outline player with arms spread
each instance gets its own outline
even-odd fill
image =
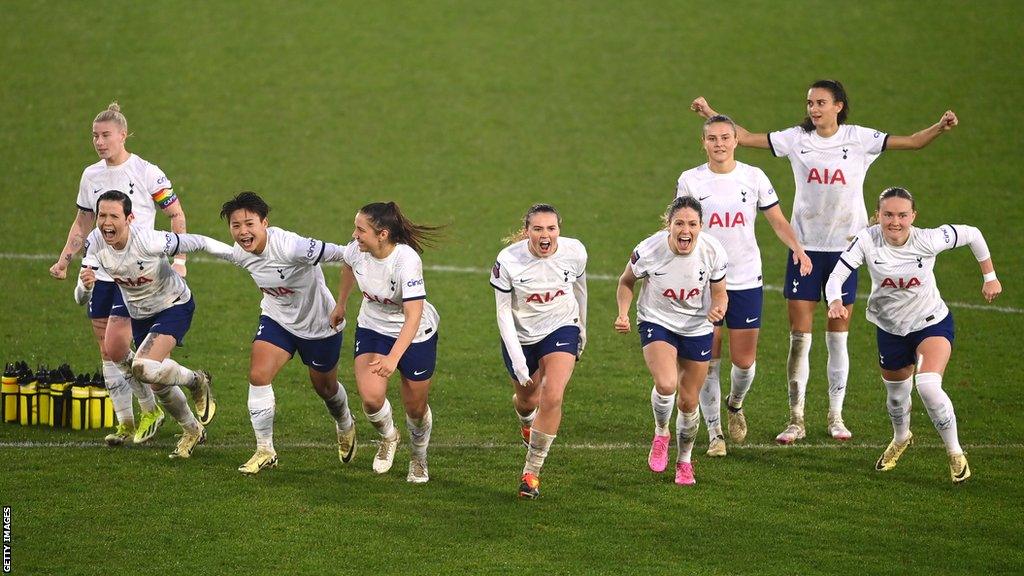
[[[881,375],[887,390],[887,405],[895,436],[875,465],[878,471],[892,470],[913,439],[910,430],[911,394],[915,372],[917,389],[929,415],[947,450],[952,483],[963,483],[972,475],[959,441],[956,418],[951,400],[942,387],[942,377],[951,355],[954,333],[953,316],[940,296],[933,270],[936,256],[943,251],[968,245],[978,262],[983,276],[982,296],[990,303],[1002,292],[986,242],[978,229],[970,226],[946,224],[930,230],[912,226],[917,214],[913,196],[903,188],[893,187],[882,192],[877,203],[877,224],[858,232],[830,275],[826,288],[829,318],[848,319],[848,310],[841,302],[842,284],[861,265],[866,265],[873,281],[866,312],[867,319],[876,325]]]
[[[330,314],[334,306],[334,298],[326,284],[320,263],[341,261],[344,247],[303,236],[269,225],[267,219],[271,207],[254,192],[243,192],[222,205],[221,217],[226,218],[235,244],[226,251],[212,254],[248,271],[263,295],[259,325],[252,343],[249,375],[248,408],[257,443],[256,453],[238,469],[244,474],[256,474],[262,469],[276,466],[278,459],[273,443],[273,432],[276,404],[272,381],[297,351],[309,370],[310,382],[334,420],[340,462],[349,463],[356,452],[356,432],[345,389],[336,378],[344,321],[336,329],[330,325]]]
[[[800,125],[770,133],[753,133],[737,125],[737,138],[740,145],[768,149],[777,157],[789,157],[796,188],[791,223],[814,266],[809,277],[802,277],[796,264],[788,262],[783,294],[787,297],[791,332],[787,375],[789,387],[790,421],[776,439],[780,444],[790,444],[805,437],[804,402],[808,377],[813,318],[829,275],[837,263],[839,255],[853,236],[868,224],[863,187],[868,168],[884,150],[915,150],[925,147],[940,135],[954,128],[958,122],[956,115],[948,109],[936,123],[909,136],[890,135],[874,129],[845,124],[850,112],[850,103],[842,83],[832,80],[818,80],[811,85],[806,96],[806,116]],[[850,366],[847,345],[849,320],[845,318],[828,318],[825,338],[828,351],[827,372],[829,399],[828,433],[835,439],[845,441],[853,436],[841,417]],[[841,290],[843,302],[851,315],[856,296],[857,278],[855,273]],[[691,102],[691,109],[706,119],[717,114],[702,96]]]

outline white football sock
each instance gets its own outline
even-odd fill
[[[662,436],[670,436],[669,425],[676,397],[676,394],[666,395],[662,395],[658,392],[656,387],[652,387],[651,396],[651,401],[655,424],[655,434]]]
[[[136,358],[133,362],[133,371],[145,382],[167,386],[184,387],[192,389],[199,377],[194,371],[179,364],[170,357],[158,362],[157,360]]]
[[[901,381],[892,381],[882,378],[887,390],[887,406],[894,433],[894,441],[899,442],[905,442],[910,435],[911,394],[913,387],[913,376]]]
[[[529,448],[526,457],[523,474],[531,473],[539,476],[542,467],[547,456],[551,445],[555,439],[557,435],[550,435],[542,432],[533,427],[530,436]]]
[[[699,392],[699,401],[700,409],[704,416],[710,439],[722,434],[721,427],[721,398],[720,375],[720,359],[711,359],[709,363],[709,368],[707,376]]]
[[[789,403],[792,416],[803,420],[806,389],[809,372],[809,356],[812,340],[812,333],[791,332],[789,353],[787,363],[787,370],[789,390]]]
[[[827,371],[829,394],[829,414],[841,415],[846,392],[849,370],[849,358],[847,346],[848,332],[826,332],[826,345],[828,350]]]
[[[385,398],[384,403],[379,411],[373,414],[366,413],[367,418],[373,425],[382,438],[393,438],[396,432],[393,420],[392,412],[392,408],[389,401]]]
[[[107,360],[102,362],[102,370],[105,385],[113,405],[118,423],[133,428],[135,427],[131,389],[115,362]]]
[[[198,428],[199,424],[187,403],[186,397],[179,387],[173,386],[166,386],[155,392],[161,403],[172,417],[185,429],[194,430]]]
[[[128,356],[117,364],[118,368],[122,374],[123,377],[128,384],[132,392],[138,400],[141,409],[146,412],[152,412],[156,407],[156,400],[151,387],[147,384],[139,381],[132,372],[132,363],[134,359],[134,355],[130,350]]]
[[[730,393],[728,401],[728,405],[735,409],[742,408],[742,403],[751,387],[756,373],[756,361],[748,368],[744,369],[732,364],[731,369],[731,376]]]
[[[678,412],[676,424],[676,429],[678,448],[677,462],[690,462],[693,448],[696,436],[699,430],[700,416],[699,412],[696,408],[693,412],[688,413]]]
[[[339,380],[337,393],[329,399],[323,400],[329,412],[336,422],[336,428],[340,431],[349,430],[354,423],[348,404],[347,392]]]
[[[937,373],[920,373],[916,375],[917,389],[924,403],[929,416],[942,439],[949,454],[958,454],[963,452],[958,440],[957,425],[956,418],[951,400],[942,388],[942,376]]]
[[[251,422],[255,435],[258,447],[274,450],[273,441],[273,428],[276,409],[275,395],[272,385],[256,386],[250,383],[247,403]]]
[[[516,401],[517,397],[514,393],[512,398],[513,402],[513,407],[516,414],[521,423],[522,426],[526,426],[531,427],[538,413],[539,407],[534,408],[529,414],[524,415],[520,413],[516,407]]]
[[[411,454],[414,458],[425,458],[430,439],[432,428],[432,413],[428,404],[424,416],[418,419],[413,419],[406,415],[406,423],[410,434]]]

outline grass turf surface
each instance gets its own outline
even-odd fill
[[[166,461],[175,425],[166,426],[154,447],[115,451],[81,446],[99,435],[0,425],[0,504],[13,507],[14,573],[189,572],[202,567],[259,572],[594,573],[836,573],[992,573],[1021,571],[1021,399],[1016,395],[1022,251],[1014,160],[1022,143],[1014,128],[1021,120],[1020,6],[1014,3],[859,3],[741,4],[698,9],[666,4],[420,3],[340,6],[320,3],[110,4],[8,2],[0,15],[3,51],[0,199],[5,219],[0,345],[4,358],[96,367],[95,345],[67,284],[54,282],[44,273],[65,237],[81,168],[96,159],[88,143],[88,122],[110,99],[120,99],[133,132],[128,148],[165,169],[183,202],[191,231],[228,238],[217,214],[220,203],[241,189],[255,189],[273,205],[272,224],[338,242],[350,233],[352,215],[364,202],[395,198],[417,222],[450,223],[446,242],[423,257],[426,265],[472,268],[476,273],[427,269],[427,288],[442,317],[430,485],[415,488],[404,483],[406,443],[387,478],[369,471],[372,429],[356,410],[362,447],[353,466],[338,465],[325,412],[295,361],[277,378],[279,469],[244,479],[234,469],[251,454],[245,375],[260,296],[244,272],[196,260],[188,274],[199,308],[179,362],[212,370],[222,407],[206,445],[186,464]],[[858,307],[850,338],[851,370],[846,414],[855,442],[835,449],[825,435],[824,347],[818,320],[808,395],[809,438],[803,445],[784,449],[769,446],[785,420],[786,318],[781,294],[767,291],[757,380],[746,404],[752,436],[722,461],[703,458],[704,432],[696,449],[698,486],[687,492],[645,471],[650,385],[635,338],[612,335],[614,282],[632,246],[654,230],[680,171],[703,162],[698,120],[686,107],[699,94],[752,130],[781,129],[801,119],[804,89],[817,77],[839,77],[851,92],[851,122],[905,135],[926,126],[951,107],[962,125],[920,153],[886,152],[869,171],[864,195],[903,183],[919,197],[921,226],[963,221],[983,228],[1006,292],[997,305],[1010,311],[954,307],[958,340],[945,378],[975,475],[963,488],[950,487],[942,449],[918,400],[912,416],[918,441],[893,472],[881,475],[870,468],[891,434],[876,366],[873,330]],[[590,253],[591,341],[567,394],[563,424],[543,476],[541,501],[514,500],[521,459],[485,272],[524,209],[535,200],[552,202],[564,212],[563,234],[584,240]],[[940,256],[936,271],[946,301],[981,305],[979,273],[967,249]],[[793,183],[788,164],[761,151],[740,150],[737,158],[765,169],[790,213]],[[784,250],[764,222],[758,229],[768,283],[781,283]],[[342,376],[354,399],[348,338],[342,354]]]

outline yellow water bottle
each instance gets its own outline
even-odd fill
[[[18,408],[18,379],[20,367],[20,363],[8,363],[5,368],[2,378],[2,387],[0,387],[0,410],[2,410],[2,422],[17,422],[19,419]]]
[[[41,369],[41,374],[37,374],[37,385],[38,425],[50,426],[50,383],[52,378],[57,372]]]
[[[29,426],[38,424],[38,409],[37,376],[30,371],[19,383],[19,421],[22,426]]]
[[[89,384],[89,427],[93,429],[100,429],[104,427],[103,418],[104,401],[108,399],[107,391],[101,374],[95,373]]]
[[[65,409],[70,402],[70,399],[65,400],[65,395],[70,392],[69,388],[74,380],[74,376],[68,364],[64,364],[58,368],[55,374],[51,379],[49,394],[50,398],[49,425],[52,427],[67,427],[67,415],[70,413]]]
[[[77,381],[72,385],[71,402],[71,416],[70,420],[72,429],[77,430],[85,430],[89,428],[90,422],[90,396],[89,375],[82,374],[78,376]]]

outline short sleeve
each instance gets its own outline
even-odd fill
[[[502,265],[500,255],[499,253],[499,257],[495,262],[492,268],[489,281],[493,288],[502,292],[510,293],[512,290],[511,278],[506,267]]]
[[[771,132],[767,135],[770,150],[774,156],[779,157],[789,156],[796,145],[798,139],[802,131],[801,127],[795,126],[781,131]]]
[[[585,247],[581,242],[577,242],[577,253],[575,274],[577,278],[585,275],[588,258],[588,254]]]
[[[866,155],[876,157],[882,153],[886,148],[888,134],[874,129],[859,126],[855,126],[855,133],[863,148]]]
[[[636,246],[630,257],[629,264],[633,273],[636,278],[644,278],[648,276],[650,269],[650,261],[649,257],[644,257],[642,250],[642,243]]]
[[[728,257],[724,248],[718,245],[713,252],[711,262],[711,273],[709,278],[712,283],[716,283],[725,280],[728,266]]]
[[[92,201],[90,197],[91,186],[84,173],[80,181],[80,186],[76,202],[78,209],[92,213],[96,208],[92,205]]]
[[[755,168],[755,183],[757,190],[758,204],[759,210],[766,210],[778,204],[779,198],[766,174],[760,168]]]
[[[410,248],[403,256],[401,263],[396,271],[398,274],[398,279],[401,284],[403,302],[425,299],[426,295],[422,269],[422,262],[417,254]]]
[[[344,247],[341,261],[346,265],[352,268],[357,260],[359,254],[358,245],[355,240],[352,240]]]
[[[317,239],[304,237],[297,234],[289,234],[288,240],[290,245],[290,249],[288,253],[292,262],[314,266],[323,261],[327,246],[325,242]]]
[[[178,199],[173,189],[173,186],[169,179],[160,168],[151,164],[146,169],[145,175],[146,183],[146,188],[155,203],[159,208],[164,209],[178,201]]]
[[[689,190],[687,181],[689,180],[684,177],[685,171],[677,180],[676,193],[676,197],[689,196],[693,196],[693,192]]]
[[[852,271],[855,270],[862,265],[865,259],[865,252],[866,248],[870,243],[870,238],[867,232],[867,229],[863,229],[856,234],[847,247],[840,255],[840,262]]]
[[[935,254],[967,244],[968,240],[967,235],[963,233],[962,227],[948,224],[943,225],[932,229],[917,229],[916,231],[919,236],[919,241],[921,248]]]

